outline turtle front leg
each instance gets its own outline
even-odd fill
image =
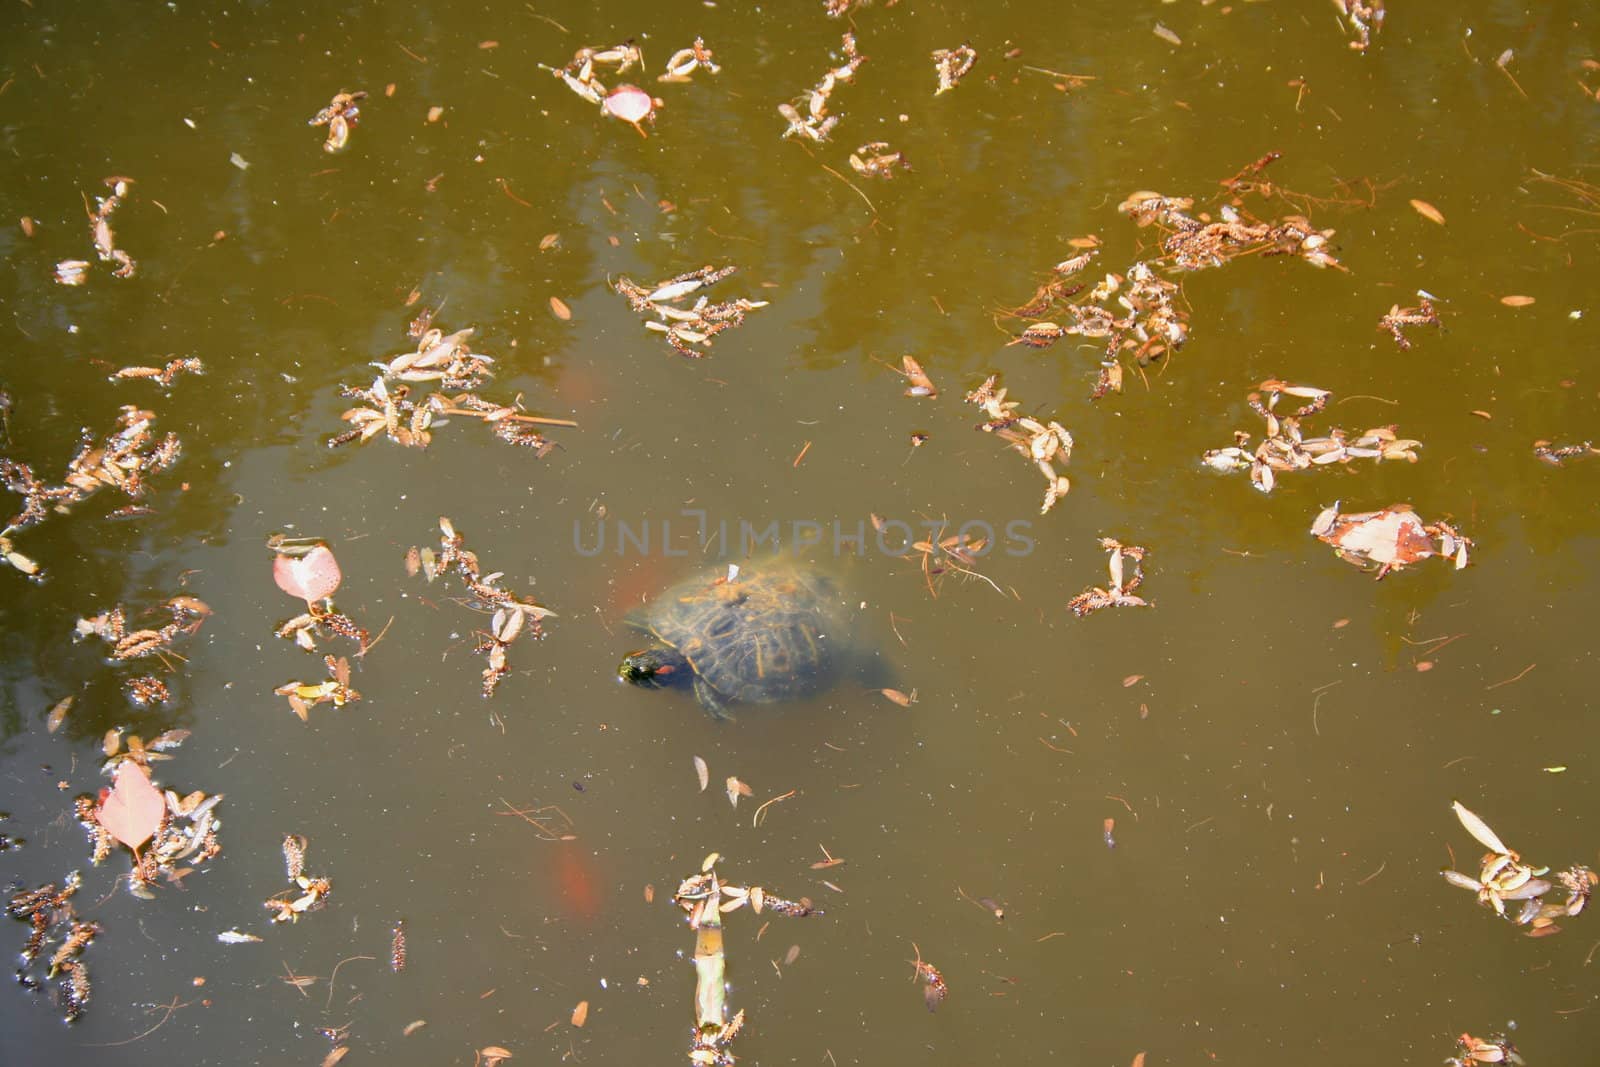
[[[731,716],[726,712],[724,703],[713,687],[697,674],[694,678],[693,689],[696,697],[702,706],[712,718],[718,721],[731,721]]]

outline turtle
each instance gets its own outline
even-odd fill
[[[836,679],[848,650],[848,618],[839,589],[829,576],[802,565],[776,561],[741,569],[736,567],[714,580],[699,575],[670,588],[641,611],[629,616],[627,624],[650,635],[655,643],[626,655],[617,669],[620,680],[651,688],[690,684],[701,705],[716,719],[727,719],[726,707],[734,703],[769,704],[802,698],[824,690]]]

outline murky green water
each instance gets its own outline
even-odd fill
[[[1453,855],[1470,871],[1477,848],[1450,816],[1460,797],[1531,860],[1556,866],[1595,861],[1595,458],[1553,469],[1531,447],[1594,438],[1596,206],[1536,173],[1597,181],[1592,6],[1397,3],[1367,55],[1348,48],[1330,4],[877,5],[854,16],[862,53],[833,142],[783,142],[777,106],[840,62],[840,22],[817,3],[353,6],[13,5],[0,61],[0,386],[13,400],[4,452],[56,481],[85,427],[104,434],[124,403],[178,432],[183,458],[151,481],[151,515],[107,522],[105,493],[16,537],[50,580],[0,571],[0,832],[27,840],[0,857],[0,879],[35,886],[81,868],[78,910],[104,926],[87,958],[93,1002],[69,1029],[48,994],[0,997],[0,1059],[7,1063],[320,1063],[346,1024],[347,1063],[463,1063],[502,1045],[518,1062],[683,1062],[695,973],[682,914],[666,902],[708,851],[727,878],[815,899],[826,914],[804,920],[727,916],[732,1007],[749,1025],[733,1050],[749,1062],[1439,1062],[1460,1032],[1511,1034],[1531,1064],[1582,1062],[1595,1035],[1595,918],[1537,941],[1437,876]],[[854,685],[719,727],[682,695],[613,684],[623,615],[702,563],[697,521],[819,526],[869,639],[917,696],[906,710]],[[1007,346],[1024,300],[1081,234],[1103,242],[1096,270],[1118,270],[1155,252],[1115,205],[1137,188],[1216,210],[1224,178],[1271,150],[1270,179],[1309,198],[1350,273],[1254,256],[1183,278],[1190,344],[1120,394],[1092,402],[1093,343]],[[329,451],[367,364],[406,349],[405,325],[422,305],[448,330],[473,325],[498,377],[479,391],[580,425],[542,460],[464,419],[439,428],[426,451],[382,437]],[[155,901],[132,898],[95,867],[70,798],[100,786],[100,736],[194,732],[156,776],[180,790],[224,791],[222,854]],[[1424,443],[1417,463],[1284,474],[1270,495],[1197,462],[1239,429],[1260,432],[1244,396],[1280,376],[1335,392],[1315,431],[1393,424]],[[272,635],[295,608],[273,585],[264,541],[274,531],[326,538],[344,565],[338,604],[383,641],[356,667],[357,704],[313,711],[304,726],[272,689],[322,664]],[[449,515],[483,564],[557,612],[544,640],[513,645],[512,672],[489,702],[459,584],[406,577],[404,552]],[[1381,585],[1306,534],[1319,507],[1409,503],[1477,543],[1465,572],[1427,560]],[[76,619],[122,604],[202,597],[215,614],[176,646],[167,707],[139,710],[120,684],[137,671],[72,643]],[[697,362],[675,356],[607,286],[707,265],[741,268],[713,292],[770,301]],[[978,568],[1002,590],[954,575],[931,597],[917,565],[848,542],[867,517],[1026,525]],[[602,117],[535,64],[563,65],[578,46],[641,41],[653,88],[665,102],[648,140]],[[1025,411],[1076,436],[1071,495],[1038,516],[1041,478],[1001,442],[972,430],[983,416],[960,402],[996,371]],[[139,273],[120,281],[97,262],[81,289],[51,279],[59,259],[93,258],[83,200],[109,174],[136,180],[113,222]],[[1065,603],[1106,579],[1099,536],[1150,548],[1142,609],[1071,618]],[[279,841],[310,838],[309,865],[334,885],[329,906],[291,926],[270,927],[260,901],[285,887]],[[327,156],[306,121],[336,90],[370,92],[347,150]],[[1438,295],[1446,328],[1413,330],[1409,353],[1373,327],[1419,289]],[[683,85],[655,85],[666,55],[702,34],[724,69]],[[890,140],[915,169],[882,183],[855,176],[847,157],[863,141]],[[930,50],[971,42],[979,63],[954,92],[935,98]],[[912,981],[913,945],[944,971],[951,998],[931,1017]],[[167,390],[115,370],[193,355],[205,362]],[[562,845],[505,811],[559,805],[578,839]],[[943,393],[930,401],[886,367],[911,352]],[[650,551],[615,551],[621,525],[650,524]],[[404,917],[409,967],[389,970],[390,925]],[[77,703],[63,730],[45,729],[47,709],[69,693]],[[731,809],[718,785],[729,774],[754,787]],[[250,930],[261,944],[219,945],[217,933]],[[700,793],[692,758],[708,760],[713,786]],[[1407,203],[1423,199],[1446,218],[1427,221]]]

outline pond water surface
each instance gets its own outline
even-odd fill
[[[1365,53],[1328,3],[884,3],[830,19],[821,3],[60,4],[11,6],[0,51],[3,454],[58,485],[85,428],[98,439],[132,403],[182,439],[182,458],[148,480],[147,515],[109,519],[129,499],[107,490],[10,537],[45,577],[0,572],[0,831],[26,845],[0,854],[0,881],[30,888],[83,871],[76,911],[104,928],[85,954],[93,1001],[69,1027],[51,990],[0,996],[0,1063],[315,1064],[347,1045],[346,1064],[466,1064],[493,1045],[526,1062],[683,1063],[694,1013],[693,937],[670,895],[715,850],[724,879],[816,902],[820,917],[727,914],[728,1005],[748,1014],[732,1052],[751,1063],[1229,1063],[1442,1062],[1461,1033],[1508,1033],[1531,1064],[1587,1063],[1599,1034],[1594,915],[1534,939],[1438,876],[1446,865],[1474,873],[1479,850],[1449,810],[1459,798],[1536,865],[1597,864],[1593,617],[1600,586],[1600,456],[1542,464],[1533,446],[1600,438],[1597,33],[1593,4],[1396,3]],[[764,532],[842,581],[881,681],[850,677],[815,699],[713,722],[686,693],[617,685],[627,613],[681,578],[745,560],[740,529]],[[126,851],[93,868],[71,798],[101,789],[102,736],[193,731],[152,774],[178,791],[221,792],[221,854],[145,901],[126,892]],[[457,415],[421,450],[378,435],[333,449],[348,386],[366,388],[424,306],[496,362],[479,395],[554,420],[543,457]],[[1100,243],[1084,285],[1147,260],[1180,285],[1189,341],[1091,400],[1104,342],[1073,336],[1034,350],[1011,315],[1090,234]],[[1248,217],[1310,216],[1345,270],[1262,254],[1184,273],[1116,206],[1138,189],[1189,198],[1213,220],[1232,197],[1223,182],[1271,152]],[[1283,472],[1269,495],[1199,459],[1264,426],[1246,396],[1273,377],[1332,391],[1305,436],[1396,425],[1420,459]],[[272,583],[269,535],[323,538],[344,567],[337,607],[382,639],[351,668],[361,700],[296,718],[276,688],[357,647],[332,636],[312,656],[273,634],[300,606]],[[1335,499],[1346,513],[1403,503],[1473,539],[1466,569],[1430,558],[1376,583],[1306,532]],[[557,613],[509,649],[510,674],[484,699],[474,633],[489,625],[457,579],[406,575],[407,548],[437,545],[443,515],[503,585]],[[646,286],[707,265],[739,268],[709,298],[767,301],[693,360],[676,354],[612,288],[622,275]],[[994,373],[1024,414],[1071,430],[1070,493],[1040,515],[1044,479],[961,399]],[[663,101],[644,138],[541,69],[633,38],[647,66],[624,75]],[[162,659],[116,663],[74,623],[122,603],[137,620],[180,593],[212,611]],[[973,578],[881,549],[870,516],[928,530],[996,533]],[[1147,548],[1141,606],[1073,617],[1068,599],[1107,580],[1102,536]],[[113,174],[134,179],[111,221],[136,275],[94,261],[81,288],[54,282],[59,260],[96,260],[85,216]],[[786,139],[778,111],[840,65],[848,29],[866,61],[830,94],[831,140]],[[333,881],[326,907],[275,926],[260,902],[284,891],[283,835],[306,836],[308,869]],[[343,152],[305,122],[339,90],[368,92]],[[699,35],[722,70],[658,84],[667,57]],[[885,140],[911,164],[886,181],[852,171],[851,149]],[[1443,325],[1409,327],[1403,351],[1377,320],[1432,293]],[[978,63],[940,96],[931,52],[969,44]],[[111,375],[185,356],[205,366],[169,385]],[[918,953],[942,971],[950,996],[931,1016],[913,976]],[[154,671],[171,690],[165,705],[136,708],[122,683]],[[905,354],[920,360],[940,394],[908,399]],[[390,970],[391,927],[405,919],[407,968]],[[74,706],[56,733],[46,714],[69,694]],[[731,807],[728,775],[753,791]]]

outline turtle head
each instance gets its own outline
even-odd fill
[[[619,665],[618,676],[620,680],[644,687],[657,688],[680,682],[687,682],[693,675],[692,669],[683,655],[670,647],[659,645],[628,653]]]

